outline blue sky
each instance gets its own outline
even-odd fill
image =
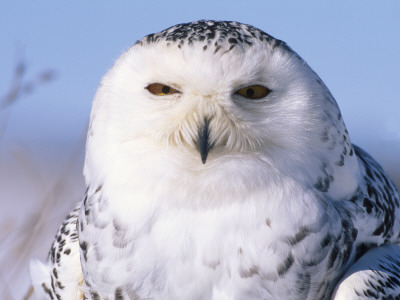
[[[400,153],[400,98],[398,88],[400,84],[400,1],[337,1],[251,1],[206,1],[16,1],[1,1],[0,9],[0,95],[4,95],[9,87],[13,70],[18,57],[22,52],[27,64],[26,79],[32,78],[38,73],[49,68],[57,71],[57,78],[53,82],[38,87],[33,94],[22,98],[12,108],[3,146],[21,142],[33,149],[50,149],[71,144],[80,137],[88,121],[92,99],[101,78],[119,55],[137,40],[147,34],[159,31],[174,24],[201,19],[235,20],[253,25],[286,42],[305,59],[324,81],[338,102],[353,141],[376,155],[386,158],[389,153]],[[398,154],[396,160],[400,163]]]

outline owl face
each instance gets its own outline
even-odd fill
[[[323,83],[301,58],[284,43],[251,26],[230,22],[199,21],[193,23],[177,25],[157,34],[150,35],[138,42],[121,56],[103,80],[94,101],[88,138],[87,165],[92,161],[98,166],[100,160],[124,161],[128,158],[137,164],[149,154],[154,159],[163,153],[178,164],[209,167],[222,160],[249,155],[258,156],[279,168],[279,164],[294,165],[309,163],[313,160],[318,162],[320,168],[321,161],[326,160],[326,146],[320,141],[324,130],[332,125],[340,128],[338,137],[346,127],[338,117],[340,113],[335,101]]]
[[[301,146],[303,142],[310,143],[310,127],[319,119],[317,103],[312,99],[315,95],[315,75],[297,55],[282,43],[253,28],[249,29],[238,27],[242,36],[249,36],[247,42],[240,37],[229,32],[229,23],[224,25],[228,33],[224,40],[221,36],[224,33],[215,29],[214,38],[201,40],[201,34],[194,35],[198,39],[189,43],[190,37],[184,40],[161,35],[148,37],[139,42],[120,58],[104,80],[95,101],[102,109],[108,130],[115,126],[112,135],[124,141],[142,140],[157,147],[176,147],[190,152],[197,151],[198,159],[205,163],[209,154],[237,152],[265,151],[269,148],[283,148],[294,145]],[[177,28],[167,31],[173,33]],[[252,37],[256,33],[260,36]]]

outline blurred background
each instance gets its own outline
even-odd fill
[[[85,189],[82,174],[85,140],[92,99],[101,78],[123,51],[147,34],[157,32],[175,24],[201,19],[234,20],[253,25],[286,42],[305,59],[324,81],[338,102],[353,142],[368,151],[382,164],[399,186],[400,181],[400,99],[398,87],[400,87],[400,1],[337,1],[253,1],[205,1],[198,1],[14,1],[1,1],[0,7],[0,299],[22,299],[29,288],[28,262],[31,257],[45,259],[53,237],[60,223],[69,210],[81,199]]]

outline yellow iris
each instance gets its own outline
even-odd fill
[[[151,93],[158,96],[172,95],[173,94],[179,93],[181,92],[167,85],[158,83],[153,83],[155,84],[151,84],[146,87],[149,91]]]
[[[270,90],[269,89],[262,86],[256,85],[252,86],[251,86],[243,88],[237,91],[236,94],[238,94],[246,98],[251,99],[259,99],[263,98],[269,94],[270,92]]]

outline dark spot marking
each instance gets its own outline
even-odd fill
[[[292,246],[298,243],[308,236],[310,234],[310,230],[307,228],[303,226],[299,228],[299,230],[294,236],[289,238],[288,240],[289,242]]]
[[[332,268],[337,257],[339,253],[339,249],[337,245],[335,245],[331,251],[328,262],[328,269]]]
[[[357,238],[358,232],[359,231],[355,228],[353,228],[351,233],[353,240],[353,241]]]
[[[84,241],[80,243],[80,248],[83,250],[81,251],[86,251],[87,249],[87,243],[88,242]]]
[[[65,285],[64,287],[60,281],[57,281],[57,284],[58,288],[63,289],[65,288]]]
[[[219,45],[215,48],[214,53],[215,55],[221,48],[221,46]]]
[[[350,225],[349,221],[345,220],[342,220],[342,226],[346,231],[348,229]]]
[[[321,141],[323,142],[327,142],[329,139],[328,132],[328,128],[325,128],[322,133],[321,136]]]
[[[279,276],[281,276],[285,274],[290,268],[293,264],[294,263],[294,259],[292,253],[290,253],[286,259],[285,259],[283,263],[278,266],[277,271]]]
[[[98,193],[100,190],[101,192],[102,186],[103,185],[100,185],[96,188],[95,193]]]
[[[90,294],[93,300],[100,300],[100,299],[99,295],[95,292],[90,292]]]
[[[122,300],[124,299],[122,290],[121,288],[117,288],[115,291],[115,300]]]
[[[229,38],[228,41],[229,43],[233,44],[237,44],[238,40],[237,42],[237,39],[233,38]]]
[[[42,287],[44,290],[44,292],[50,296],[50,299],[54,299],[54,296],[51,290],[50,290],[45,283],[42,283]]]
[[[116,231],[122,231],[123,229],[122,230],[122,225],[119,223],[118,222],[115,218],[113,221],[113,226]]]
[[[51,276],[51,285],[53,292],[55,289],[54,278]]]
[[[53,268],[53,275],[54,275],[57,280],[58,278],[58,274],[56,268]]]
[[[332,236],[329,234],[327,234],[321,242],[321,247],[324,248],[329,245],[331,244],[332,240]]]
[[[330,185],[330,184],[333,180],[333,177],[329,175],[328,175],[323,179],[322,177],[318,177],[317,182],[314,186],[314,187],[320,191],[325,193],[328,192]]]
[[[370,214],[372,212],[373,204],[368,198],[364,198],[363,202],[363,206],[364,206],[368,214]]]
[[[375,229],[375,231],[373,233],[374,236],[377,236],[383,233],[385,226],[384,222],[383,224],[382,222],[379,227]]]
[[[337,166],[344,166],[344,156],[342,153],[340,156],[340,160],[335,163]]]
[[[79,244],[83,254],[83,256],[86,262],[87,260],[87,251],[88,245],[86,241],[81,241],[83,242],[79,242],[81,243]]]
[[[241,270],[240,273],[241,278],[247,278],[251,277],[255,275],[259,275],[259,267],[254,265],[252,267],[247,270]]]
[[[50,253],[51,253],[50,257],[51,259],[51,261],[54,265],[55,261],[55,254],[56,250],[54,246],[53,244],[53,246]]]

